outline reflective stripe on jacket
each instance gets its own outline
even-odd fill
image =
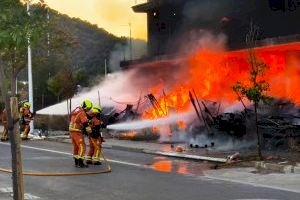
[[[88,118],[87,118],[85,110],[80,107],[78,107],[73,111],[71,113],[69,128],[69,131],[82,132],[83,124],[88,122]]]

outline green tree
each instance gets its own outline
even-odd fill
[[[18,0],[3,0],[0,4],[1,8],[0,21],[0,44],[1,58],[6,65],[5,73],[9,75],[11,82],[10,86],[12,94],[15,94],[16,88],[15,81],[18,74],[22,69],[26,67],[26,61],[28,41],[30,40],[30,44],[34,46],[39,42],[41,37],[47,28],[47,24],[45,18],[46,14],[45,5],[41,4],[38,6],[34,6],[30,11],[30,17],[28,14],[25,6]]]
[[[258,27],[252,24],[251,23],[250,29],[246,37],[246,43],[248,46],[248,62],[250,66],[250,71],[249,84],[243,84],[240,80],[233,86],[233,90],[237,93],[239,98],[245,97],[250,101],[254,103],[255,121],[257,140],[257,149],[259,158],[263,160],[261,149],[261,135],[259,131],[258,124],[258,115],[257,111],[259,102],[266,102],[271,98],[265,94],[269,90],[269,86],[268,82],[264,79],[265,71],[269,68],[264,62],[257,58],[254,48],[256,45],[258,34]]]
[[[85,68],[81,68],[77,69],[74,73],[74,75],[73,75],[77,85],[78,85],[82,86],[87,87],[89,83],[89,79],[88,74]]]
[[[12,98],[13,105],[11,108],[9,98],[7,92],[6,79],[12,80],[11,83],[15,83],[15,74],[22,65],[22,59],[28,45],[28,40],[32,41],[32,46],[38,37],[39,39],[39,34],[43,29],[41,22],[41,15],[43,8],[42,6],[34,11],[30,17],[27,13],[25,6],[18,0],[1,0],[0,3],[0,73],[2,97],[6,107],[8,116],[8,132],[11,144],[13,180],[13,187],[14,199],[24,199],[24,194],[22,172],[22,164],[20,144],[20,137],[17,133],[18,128],[15,122],[17,119],[17,98]],[[11,95],[14,95],[15,88],[15,84],[11,84]],[[14,112],[14,116],[10,115],[12,110]],[[7,73],[11,75],[6,77]],[[19,62],[19,64],[15,63]]]
[[[75,93],[77,88],[76,83],[73,76],[72,71],[73,70],[67,69],[63,69],[53,77],[49,79],[47,83],[48,85],[48,90],[52,92],[57,98],[58,103],[60,99],[60,97],[67,98],[67,99],[73,97],[73,96]]]

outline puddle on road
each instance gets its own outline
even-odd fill
[[[176,173],[184,175],[198,175],[196,176],[204,175],[203,172],[210,169],[210,167],[214,165],[214,164],[207,162],[203,161],[203,162],[186,161],[176,160],[171,160],[164,157],[154,157],[154,159],[153,163],[149,165],[151,168],[157,171],[164,172],[173,173],[171,172]]]

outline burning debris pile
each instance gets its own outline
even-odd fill
[[[238,81],[246,82],[249,75],[248,51],[244,50],[229,52],[222,50],[210,50],[204,47],[200,49],[183,58],[171,60],[156,61],[152,63],[145,63],[134,67],[136,77],[143,75],[148,86],[142,89],[145,98],[132,107],[133,112],[136,120],[147,120],[148,126],[142,126],[149,132],[156,133],[165,138],[169,138],[176,133],[185,134],[183,138],[187,142],[193,140],[197,145],[197,140],[193,138],[197,135],[202,134],[207,135],[207,144],[219,144],[212,138],[233,138],[237,141],[255,135],[253,122],[254,110],[248,101],[242,109],[236,95],[231,88]],[[300,96],[294,92],[299,84],[299,60],[300,42],[287,44],[261,47],[255,49],[258,58],[270,68],[266,74],[266,78],[270,85],[270,91],[268,95],[278,99],[269,105],[261,105],[259,116],[259,127],[264,137],[266,147],[271,146],[278,147],[292,142],[297,147],[297,139],[290,138],[298,138],[298,127],[297,122],[299,110],[297,106],[300,102]],[[193,113],[193,116],[185,117],[163,124],[156,125],[155,121],[166,119],[174,115],[179,115],[184,113]],[[141,86],[142,81],[132,79],[132,84]],[[252,141],[255,145],[255,137],[251,137]],[[132,130],[137,130],[132,123]],[[289,99],[289,101],[278,100],[279,99]],[[154,83],[149,88],[149,82]],[[195,112],[191,111],[194,106]]]

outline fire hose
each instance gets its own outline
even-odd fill
[[[26,176],[73,176],[88,175],[92,175],[108,173],[112,172],[112,169],[106,157],[103,153],[102,149],[101,148],[100,154],[102,157],[105,163],[105,167],[106,169],[98,171],[92,171],[74,172],[61,172],[57,173],[53,172],[54,173],[48,172],[23,172],[22,174]],[[4,168],[0,168],[0,172],[8,173],[12,173],[12,170],[10,169]]]

